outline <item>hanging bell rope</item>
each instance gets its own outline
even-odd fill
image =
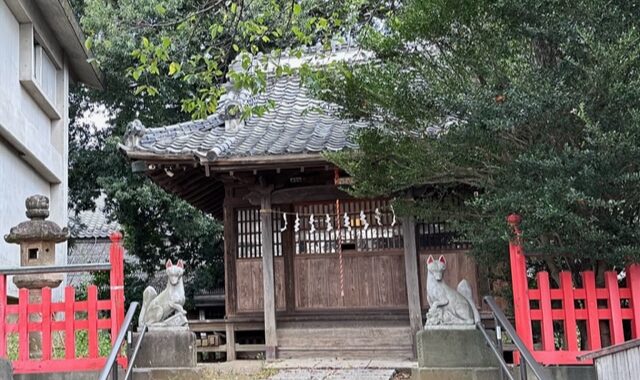
[[[337,238],[337,247],[339,259],[339,269],[340,281],[341,297],[344,298],[344,271],[342,249],[342,236],[340,224],[340,202],[339,198],[336,198],[336,216]],[[337,185],[339,182],[339,169],[335,168],[335,184]],[[349,225],[350,228],[350,222]]]

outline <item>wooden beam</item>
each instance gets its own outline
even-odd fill
[[[222,189],[224,185],[220,183],[202,183],[196,190],[184,193],[184,198],[191,202],[196,203],[200,202],[203,198],[211,198],[215,196],[217,191],[218,192]],[[222,203],[222,200],[217,200],[221,203]]]
[[[419,270],[418,265],[416,243],[416,227],[415,218],[411,216],[402,218],[403,235],[404,243],[404,254],[406,283],[410,325],[411,329],[412,342],[414,358],[417,356],[415,336],[422,328],[422,320],[420,296]]]
[[[274,267],[273,242],[273,230],[271,212],[271,194],[272,188],[265,187],[262,192],[261,203],[261,210],[260,214],[261,222],[262,251],[263,263],[263,281],[264,303],[265,338],[266,350],[266,360],[275,360],[277,357],[277,342],[275,308],[275,290]]]
[[[299,164],[304,164],[304,166],[317,165],[323,166],[327,164],[327,160],[319,153],[297,153],[277,155],[240,156],[229,158],[217,158],[213,160],[201,159],[192,153],[173,154],[159,153],[136,151],[125,145],[119,143],[118,148],[124,152],[131,159],[136,159],[157,162],[197,162],[203,165],[208,165],[211,172],[227,172],[230,170],[246,170],[261,169],[265,166],[272,168],[279,167],[283,168],[288,167],[299,167]]]
[[[181,180],[177,183],[177,187],[182,190],[185,190],[193,186],[205,178],[202,171],[197,169],[190,169],[182,176]],[[183,181],[182,178],[186,178]],[[209,178],[208,181],[212,181]]]
[[[309,202],[340,199],[347,199],[351,198],[349,194],[332,185],[315,185],[317,186],[294,187],[277,190],[272,193],[272,204],[288,204],[300,202]]]

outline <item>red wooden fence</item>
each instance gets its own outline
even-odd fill
[[[560,272],[560,283],[558,287],[551,287],[548,271],[540,271],[535,277],[535,287],[529,288],[530,279],[527,273],[526,259],[522,245],[519,228],[520,216],[511,214],[508,219],[516,233],[516,237],[510,244],[510,256],[515,319],[517,333],[540,363],[547,365],[578,364],[592,364],[592,361],[578,361],[577,356],[602,348],[604,335],[601,329],[602,324],[608,325],[608,333],[610,344],[617,344],[629,339],[640,337],[640,265],[636,264],[630,265],[625,271],[625,286],[620,288],[617,271],[605,272],[605,287],[597,287],[594,271],[583,271],[580,276],[582,287],[576,287],[570,272]],[[586,337],[580,337],[580,331],[586,333]],[[586,345],[579,342],[586,341]]]
[[[98,300],[98,288],[94,285],[87,287],[87,301],[75,301],[75,289],[70,286],[64,287],[64,300],[52,303],[51,288],[42,288],[42,303],[30,303],[29,289],[19,289],[18,304],[11,305],[7,304],[6,289],[6,274],[0,274],[0,329],[0,357],[8,357],[8,342],[10,334],[18,334],[18,358],[12,362],[15,374],[28,373],[89,371],[101,370],[106,361],[107,352],[100,356],[99,347],[100,331],[111,330],[110,347],[113,343],[124,320],[124,284],[122,235],[114,232],[111,236],[110,259],[110,299]],[[29,334],[34,333],[41,333],[42,351],[42,358],[31,358],[29,350]],[[87,330],[87,354],[83,357],[76,356],[76,332]],[[64,358],[54,358],[52,353],[56,331],[63,340]],[[126,367],[126,357],[122,356],[117,360],[121,366]],[[81,313],[79,320],[77,313]]]

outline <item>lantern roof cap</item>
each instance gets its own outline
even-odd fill
[[[69,232],[68,228],[62,228],[54,222],[45,219],[49,216],[49,199],[43,195],[34,195],[27,198],[25,202],[26,208],[26,215],[30,220],[22,222],[16,226],[11,228],[9,234],[4,236],[5,242],[19,244],[25,242],[32,242],[37,241],[58,243],[66,241],[69,236]]]

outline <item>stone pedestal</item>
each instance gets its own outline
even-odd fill
[[[473,329],[434,329],[417,332],[416,339],[418,362],[418,368],[412,371],[412,380],[442,380],[447,379],[466,380],[495,379],[499,378],[499,364],[480,331]]]
[[[197,362],[196,349],[196,337],[193,332],[186,330],[179,331],[171,330],[156,330],[152,331],[147,331],[143,339],[142,344],[135,360],[134,366],[137,368],[189,368],[196,367]],[[133,333],[133,344],[138,341],[139,333]]]

